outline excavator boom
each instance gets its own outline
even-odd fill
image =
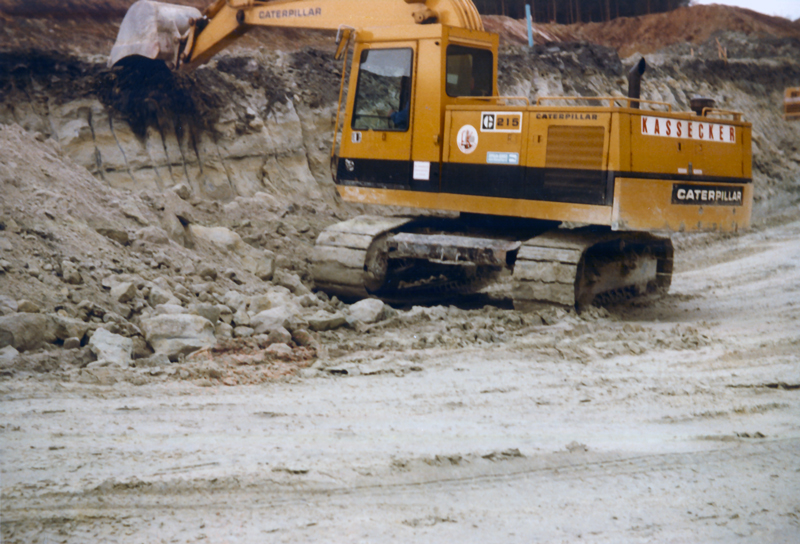
[[[147,0],[138,0],[129,10],[121,25],[109,62],[109,67],[127,56],[136,55],[165,61],[172,66],[195,67],[207,61],[251,29],[257,27],[280,27],[331,30],[347,27],[358,30],[370,28],[399,27],[435,23],[472,30],[483,30],[482,20],[471,0],[370,0],[368,10],[362,0],[281,0],[266,2],[254,0],[217,0],[202,13],[194,8]]]

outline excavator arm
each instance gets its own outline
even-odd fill
[[[162,59],[175,66],[195,67],[204,63],[252,28],[259,27],[275,27],[332,30],[347,27],[358,30],[370,28],[408,26],[437,23],[453,27],[477,30],[483,30],[481,18],[471,0],[371,0],[367,7],[362,0],[280,0],[267,2],[255,0],[217,0],[201,13],[193,8],[146,0],[139,0],[130,9],[123,21],[109,61],[110,66],[128,56],[137,55],[155,59]]]

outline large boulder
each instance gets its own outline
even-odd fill
[[[88,343],[91,350],[97,357],[99,363],[105,363],[127,368],[132,360],[133,340],[111,332],[104,328],[98,328],[93,334]]]
[[[141,320],[141,327],[145,338],[156,353],[162,353],[168,356],[171,361],[177,361],[180,355],[185,355],[201,349],[214,346],[216,342],[214,334],[215,330],[214,325],[207,319],[198,315],[186,314],[163,315]]]
[[[219,308],[215,305],[207,303],[194,303],[189,305],[188,309],[189,313],[203,317],[209,320],[212,324],[216,324],[218,321],[221,313]]]
[[[22,313],[15,313],[0,317],[0,348],[11,346],[20,352],[37,349],[44,344],[55,340],[50,325],[50,318],[44,314]]]
[[[291,318],[294,314],[290,308],[286,306],[280,306],[260,312],[250,319],[250,327],[254,329],[256,334],[268,334],[270,331],[287,327]]]
[[[255,249],[243,241],[239,234],[225,227],[206,227],[199,225],[193,224],[188,228],[194,238],[208,242],[227,252],[238,255],[245,270],[265,281],[271,280],[275,271],[275,257],[273,252]]]
[[[323,311],[319,311],[305,318],[312,329],[316,331],[321,331],[332,330],[343,326],[346,322],[346,317],[342,314],[338,312],[334,313],[330,313]]]
[[[49,325],[51,334],[58,340],[66,340],[69,338],[77,338],[81,341],[89,328],[89,324],[81,320],[74,319],[55,314],[50,316],[50,321]]]
[[[367,298],[359,301],[350,306],[349,310],[351,318],[366,324],[373,323],[379,321],[383,318],[385,307],[385,303],[379,299]]]

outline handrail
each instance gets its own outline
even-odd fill
[[[707,107],[702,109],[702,116],[706,117],[710,115],[731,115],[734,121],[741,121],[743,117],[743,113],[729,110],[718,109],[716,108]]]
[[[632,103],[664,106],[667,108],[667,112],[672,112],[672,105],[668,103],[664,102],[625,97],[588,97],[580,96],[578,97],[541,97],[537,98],[536,106],[541,106],[543,101],[575,101],[582,100],[605,101],[609,101],[609,107],[615,107],[615,103],[618,101],[626,101],[628,109],[632,107]]]
[[[526,106],[530,106],[530,101],[527,97],[521,96],[490,96],[486,97],[482,96],[460,96],[456,97],[451,97],[457,100],[482,100],[487,101],[494,100],[498,101],[503,100],[519,100],[525,102]]]

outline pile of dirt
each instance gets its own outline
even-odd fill
[[[784,18],[770,16],[746,9],[713,4],[685,7],[669,12],[636,17],[620,17],[607,22],[573,24],[569,25],[543,24],[533,25],[534,43],[541,44],[571,42],[585,42],[601,45],[615,49],[623,59],[635,54],[649,54],[676,44],[702,45],[721,32],[734,32],[760,39],[785,39],[800,40],[800,21],[791,21]],[[528,44],[526,21],[499,16],[484,16],[486,30],[500,34],[501,44],[512,45]]]

